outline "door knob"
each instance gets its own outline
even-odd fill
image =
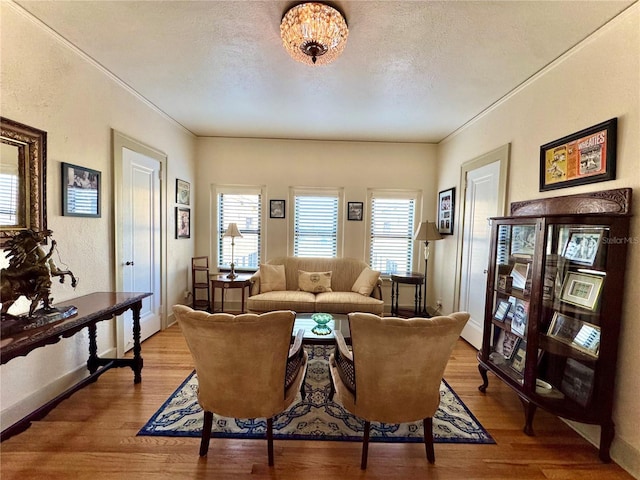
[[[128,261],[124,264],[127,266],[134,266],[134,262],[132,261]]]

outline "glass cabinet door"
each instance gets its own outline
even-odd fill
[[[494,285],[491,326],[489,362],[514,382],[523,383],[527,346],[533,267],[533,262],[537,245],[537,222],[516,224],[498,224],[495,231],[496,239],[495,248]]]
[[[575,411],[587,411],[592,401],[595,374],[598,363],[601,334],[601,294],[608,274],[605,270],[609,227],[593,225],[549,224],[546,230],[546,247],[542,275],[542,301],[538,331],[539,360],[537,364],[535,393],[541,402],[552,402],[565,409]]]

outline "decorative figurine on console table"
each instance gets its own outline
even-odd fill
[[[6,256],[9,261],[9,266],[1,270],[0,274],[1,328],[4,335],[39,327],[58,320],[70,317],[77,313],[76,307],[70,306],[62,310],[52,306],[53,298],[50,297],[51,277],[59,277],[60,283],[64,283],[65,276],[69,276],[71,280],[71,286],[75,288],[77,284],[77,279],[70,270],[60,270],[51,257],[56,248],[56,241],[52,240],[47,254],[41,244],[53,234],[51,230],[36,231],[28,229],[15,234],[5,245],[7,251]],[[8,314],[9,309],[22,295],[31,301],[28,314],[16,315]],[[41,302],[43,308],[37,309]]]

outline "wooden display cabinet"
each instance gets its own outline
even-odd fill
[[[604,461],[610,461],[609,451],[614,434],[612,415],[614,387],[623,295],[632,189],[618,189],[579,195],[551,198],[511,204],[511,217],[492,218],[491,240],[482,349],[478,352],[479,370],[483,380],[480,391],[485,392],[488,386],[488,370],[509,386],[520,396],[525,412],[524,433],[533,435],[533,419],[537,406],[563,418],[583,423],[601,425],[600,457]]]

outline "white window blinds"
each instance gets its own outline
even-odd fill
[[[370,258],[370,264],[372,269],[380,271],[384,274],[403,273],[411,273],[413,261],[413,238],[416,198],[398,198],[378,197],[373,195],[371,199]]]
[[[218,243],[218,267],[224,269],[229,268],[232,261],[231,254],[231,237],[223,237],[230,223],[236,223],[243,238],[235,237],[234,256],[233,262],[236,270],[256,270],[260,265],[261,223],[261,195],[257,193],[219,193],[218,198],[218,230],[219,234]]]
[[[337,257],[338,232],[338,211],[339,199],[337,195],[306,195],[296,194],[294,205],[294,257]]]

